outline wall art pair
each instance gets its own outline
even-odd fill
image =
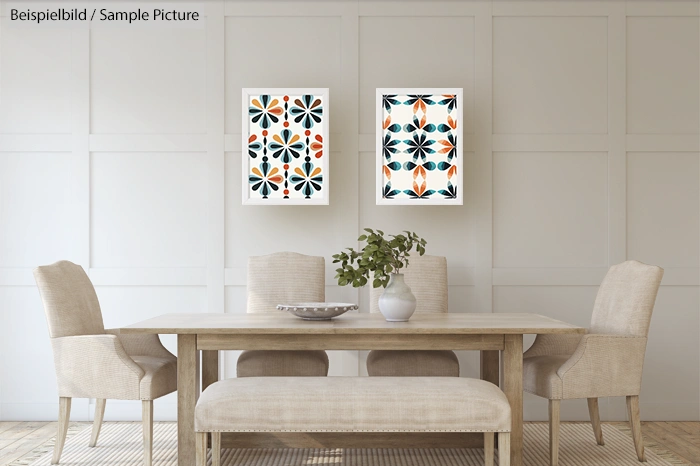
[[[462,88],[441,89],[377,89],[376,116],[376,201],[378,205],[462,205],[463,190],[461,133],[462,121]],[[329,89],[243,89],[243,203],[259,205],[327,205],[329,201]]]

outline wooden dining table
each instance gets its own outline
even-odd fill
[[[165,314],[122,328],[121,333],[138,334],[177,334],[178,368],[178,466],[192,466],[195,462],[194,410],[200,391],[219,379],[219,351],[224,350],[475,350],[481,351],[481,378],[501,386],[512,407],[511,465],[518,466],[522,465],[523,430],[523,334],[584,334],[586,329],[540,315],[520,313],[472,313],[416,314],[407,322],[387,322],[380,314],[348,313],[328,321],[307,321],[278,311],[264,314]],[[199,354],[201,350],[201,371]]]

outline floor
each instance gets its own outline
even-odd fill
[[[695,466],[700,466],[700,422],[643,422],[643,433],[645,438],[670,451]],[[24,455],[53,437],[56,432],[56,422],[0,422],[0,465],[5,465]]]

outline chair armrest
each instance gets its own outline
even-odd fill
[[[169,352],[162,344],[157,334],[121,334],[119,329],[106,329],[105,332],[109,334],[116,335],[123,346],[127,354],[131,356],[148,356],[176,360],[176,356]]]
[[[564,390],[564,398],[583,398],[638,395],[640,391],[644,359],[647,341],[647,337],[628,335],[588,334],[583,336],[578,347],[572,356],[558,369],[557,373],[563,382]]]
[[[524,354],[524,358],[539,356],[570,355],[574,354],[581,340],[583,335],[579,334],[538,334],[533,344]]]
[[[140,400],[140,380],[145,374],[144,370],[131,359],[115,335],[102,334],[60,337],[51,339],[58,383],[59,397],[129,399]]]

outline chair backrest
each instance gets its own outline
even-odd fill
[[[281,252],[268,255],[250,257],[248,261],[247,292],[247,313],[276,312],[276,305],[295,302],[323,302],[325,298],[325,258],[316,256],[311,256],[290,252]]]
[[[605,277],[599,289],[595,302],[590,329],[590,333],[615,334],[621,334],[639,336],[647,336],[652,313],[660,283],[664,273],[662,268],[645,264],[632,260],[611,267]]]
[[[99,302],[93,286],[89,278],[81,266],[68,261],[60,261],[53,264],[38,267],[33,271],[36,282],[39,289],[49,327],[49,333],[52,338],[67,336],[105,334],[104,326]]]
[[[425,313],[448,313],[448,283],[447,262],[445,257],[426,255],[420,256],[412,254],[409,258],[409,266],[402,270],[405,283],[410,287],[413,294],[416,298],[416,312]],[[370,312],[375,313],[379,312],[378,299],[384,291],[384,287],[372,288],[370,279]]]

